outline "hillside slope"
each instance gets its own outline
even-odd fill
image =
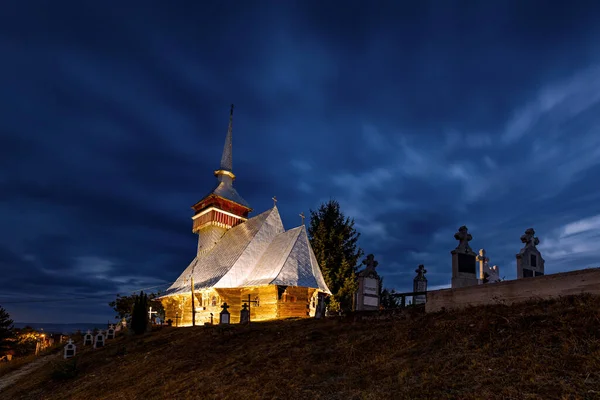
[[[77,357],[77,375],[71,378],[65,370],[72,362],[45,366],[0,394],[2,399],[252,399],[585,399],[600,398],[600,298],[584,295],[556,300],[510,306],[497,305],[433,314],[404,313],[387,320],[303,320],[257,323],[250,326],[175,328],[161,328],[141,337],[120,337],[103,349],[81,351]]]

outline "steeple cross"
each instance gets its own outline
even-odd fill
[[[305,217],[305,216],[302,211],[299,215],[300,216],[302,221],[302,225],[304,225]]]
[[[276,196],[273,196],[272,199],[274,203],[274,208],[276,205],[278,200],[277,200]]]

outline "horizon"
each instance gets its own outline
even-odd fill
[[[374,255],[386,288],[411,292],[416,266],[425,265],[429,291],[450,286],[451,252],[458,244],[452,235],[464,224],[470,229],[472,250],[485,249],[492,265],[499,265],[501,278],[516,279],[515,256],[523,246],[519,238],[527,228],[535,228],[547,275],[598,266],[600,228],[599,193],[592,183],[600,177],[600,21],[600,4],[580,1],[569,5],[511,1],[495,4],[469,2],[367,3],[267,2],[255,5],[198,4],[170,7],[154,1],[86,4],[68,0],[55,5],[36,0],[10,5],[0,17],[5,62],[0,65],[4,116],[0,121],[0,219],[5,227],[0,234],[1,304],[14,319],[79,324],[79,320],[113,320],[114,313],[107,304],[119,294],[145,289],[166,289],[166,282],[174,282],[196,255],[197,237],[192,232],[192,206],[213,188],[227,130],[231,102],[236,105],[233,120],[233,168],[236,190],[253,207],[252,217],[270,208],[274,195],[286,230],[300,225],[300,218],[330,199],[337,199],[345,216],[355,219],[361,249]]]

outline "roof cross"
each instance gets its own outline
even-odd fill
[[[302,212],[298,215],[300,216],[302,221],[302,225],[304,225],[305,217],[304,213]]]
[[[272,199],[274,202],[274,208],[276,205],[278,200],[277,200],[276,196],[273,196]]]

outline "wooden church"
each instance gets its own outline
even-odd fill
[[[324,312],[324,300],[330,293],[310,244],[304,225],[285,231],[276,205],[256,216],[249,218],[251,207],[238,193],[233,185],[235,178],[232,168],[232,128],[233,108],[232,104],[226,140],[219,169],[213,173],[218,180],[214,189],[192,207],[194,211],[192,231],[198,235],[198,244],[196,256],[175,282],[160,298],[165,310],[167,320],[171,319],[175,326],[201,325],[209,322],[218,323],[222,304],[227,303],[233,324],[239,322],[242,305],[250,306],[250,319],[254,321],[293,317],[311,317]]]

